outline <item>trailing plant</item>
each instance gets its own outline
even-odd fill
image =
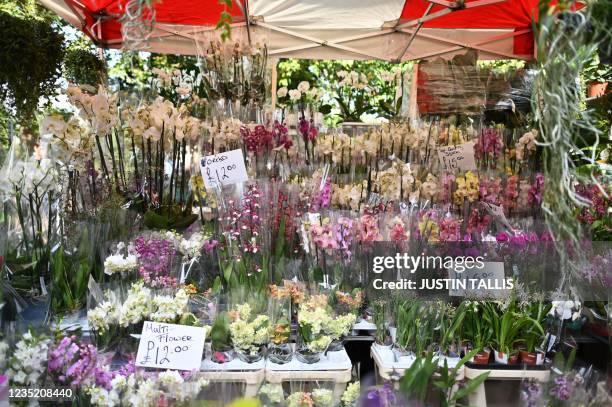
[[[23,6],[10,2],[0,7],[0,61],[4,61],[0,66],[0,100],[17,114],[22,122],[32,118],[41,98],[53,96],[56,92],[56,83],[61,73],[61,65],[64,55],[64,38],[58,27],[43,13],[39,13],[39,7],[31,5],[29,1]]]
[[[543,209],[547,226],[552,233],[562,267],[558,291],[568,291],[571,286],[572,276],[576,275],[584,258],[582,244],[585,234],[580,222],[574,217],[574,207],[586,207],[591,203],[575,191],[576,182],[599,184],[593,173],[582,174],[575,170],[581,164],[595,164],[600,132],[590,111],[583,110],[581,95],[575,80],[585,68],[590,58],[604,39],[610,39],[609,30],[595,35],[596,41],[592,42],[589,23],[590,11],[573,12],[569,11],[572,1],[562,1],[555,7],[550,6],[548,1],[541,1],[536,41],[538,58],[537,65],[538,70],[535,80],[535,91],[532,100],[533,109],[544,152],[544,169],[545,177]],[[593,137],[592,150],[580,150],[579,145],[584,143],[583,138],[585,134]],[[556,13],[557,7],[564,11]]]
[[[98,57],[93,50],[79,45],[71,45],[66,51],[63,63],[63,70],[65,78],[74,83],[80,85],[89,85],[96,88],[101,84],[105,84],[108,76],[107,71],[106,62]]]

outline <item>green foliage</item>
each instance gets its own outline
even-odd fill
[[[106,62],[98,57],[94,49],[76,43],[67,48],[64,60],[64,75],[66,79],[78,85],[89,85],[95,87],[106,82],[107,76],[107,71]]]
[[[213,348],[217,351],[221,351],[226,350],[231,347],[231,334],[229,328],[229,320],[227,314],[224,312],[218,315],[211,329],[211,339]]]
[[[434,361],[433,353],[431,352],[424,357],[417,357],[414,361],[410,368],[406,370],[404,376],[399,380],[400,390],[410,402],[424,402],[427,394],[431,378],[438,367],[438,362],[436,358]]]
[[[85,301],[85,295],[87,291],[87,285],[92,266],[91,253],[78,252],[71,255],[67,254],[63,247],[59,247],[51,256],[52,283],[51,296],[51,307],[55,313],[62,312],[69,312],[77,309],[83,306]]]
[[[449,369],[447,360],[445,358],[443,367],[438,365],[438,358],[431,352],[425,356],[417,357],[409,369],[406,370],[404,376],[399,380],[400,391],[410,403],[424,404],[431,385],[441,395],[441,406],[445,407],[460,405],[459,401],[466,397],[488,378],[490,372],[486,372],[481,374],[475,378],[468,381],[456,391],[452,391],[457,384],[458,371],[478,352],[475,350],[467,354],[458,362],[454,368]]]
[[[16,3],[10,2],[4,3],[0,9],[0,61],[4,61],[0,66],[0,100],[8,107],[16,112],[24,122],[32,118],[41,97],[50,97],[56,93],[56,83],[61,73],[61,65],[64,55],[64,38],[57,27],[45,12],[41,11],[39,7],[28,1]]]
[[[220,18],[215,28],[221,32],[220,36],[222,41],[226,41],[226,40],[231,38],[231,27],[232,17],[230,13],[226,11],[220,13]],[[232,0],[218,0],[219,4],[224,5],[228,8],[231,8],[233,4]]]
[[[152,69],[156,68],[167,69],[175,69],[198,72],[197,58],[192,56],[138,53],[132,52],[122,52],[119,59],[109,70],[109,76],[112,83],[117,85],[122,90],[131,90],[146,91],[150,89],[150,82],[153,76]]]
[[[465,363],[473,358],[478,351],[474,350],[465,355],[457,364],[453,369],[449,369],[447,360],[444,361],[444,366],[439,369],[439,379],[435,380],[433,384],[443,395],[441,402],[442,407],[453,406],[458,405],[460,399],[467,397],[471,393],[482,383],[488,378],[490,372],[483,373],[473,379],[469,380],[465,385],[461,387],[455,392],[452,391],[457,382],[457,376],[458,372]]]
[[[384,61],[321,60],[308,60],[282,59],[277,66],[279,88],[284,86],[294,90],[301,81],[308,81],[312,86],[323,89],[327,95],[323,100],[323,112],[332,111],[327,119],[338,121],[361,121],[364,114],[387,118],[393,118],[398,114],[399,107],[395,102],[395,82],[390,83],[383,80],[381,73],[390,71],[398,65]],[[338,75],[339,71],[353,71],[364,75],[367,80],[367,87],[363,89],[344,87],[340,84],[342,79]],[[403,63],[399,66],[404,73],[411,68],[413,63]]]
[[[525,61],[521,60],[513,60],[502,59],[498,60],[483,60],[477,61],[477,67],[489,69],[495,74],[501,75],[505,75],[509,73],[525,67]]]

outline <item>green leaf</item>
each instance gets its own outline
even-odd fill
[[[451,399],[455,401],[465,397],[474,392],[476,388],[486,380],[490,374],[490,372],[486,372],[481,374],[475,378],[470,380],[464,387],[460,389],[455,393],[453,395]]]

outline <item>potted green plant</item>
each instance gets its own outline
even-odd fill
[[[415,322],[418,317],[421,303],[413,300],[406,300],[404,301],[399,301],[395,304],[396,328],[393,351],[397,359],[407,356],[413,350],[415,342]]]
[[[216,363],[226,363],[234,359],[234,355],[231,343],[231,335],[229,327],[229,320],[226,313],[222,312],[217,317],[211,329],[211,341],[212,353],[211,360]]]
[[[520,336],[523,331],[533,326],[537,326],[541,327],[537,321],[526,315],[515,310],[515,303],[512,301],[506,310],[499,309],[496,304],[490,303],[485,304],[484,320],[493,327],[493,334],[492,339],[495,346],[494,351],[494,358],[497,363],[506,364],[510,364],[518,362],[518,353],[514,347],[515,344],[521,340]]]
[[[390,350],[393,342],[389,333],[389,328],[387,318],[387,311],[388,307],[387,303],[383,300],[377,300],[372,302],[372,312],[373,322],[376,326],[375,337],[375,342],[377,346],[384,347]]]
[[[540,301],[528,305],[524,312],[538,323],[530,326],[522,332],[521,336],[523,339],[522,343],[525,348],[519,351],[521,362],[527,365],[542,365],[544,361],[545,352],[537,348],[537,344],[541,341],[544,332],[541,324],[551,308],[551,304],[546,304]]]
[[[455,358],[459,358],[458,338],[458,334],[466,316],[466,305],[462,304],[455,308],[441,304],[437,307],[438,311],[437,326],[436,330],[439,349],[442,354],[449,357]]]
[[[463,330],[463,340],[467,342],[465,350],[467,354],[471,347],[476,351],[472,362],[476,364],[488,364],[490,358],[491,350],[490,346],[492,338],[492,328],[483,318],[483,305],[479,302],[466,303],[464,323],[462,324]]]
[[[601,96],[605,94],[608,86],[608,83],[612,77],[612,66],[601,64],[597,54],[593,57],[583,71],[584,81],[587,86],[587,97],[592,98]]]

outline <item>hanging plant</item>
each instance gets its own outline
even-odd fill
[[[542,139],[540,143],[544,148],[545,193],[542,205],[547,225],[554,237],[556,246],[563,265],[559,291],[568,291],[572,286],[572,276],[576,275],[584,258],[583,242],[587,237],[584,229],[574,215],[576,207],[581,208],[588,207],[591,203],[575,191],[576,182],[597,185],[600,191],[605,192],[595,175],[596,154],[601,132],[596,126],[596,121],[591,111],[583,109],[582,94],[577,80],[600,43],[592,42],[593,38],[611,40],[603,31],[592,37],[589,11],[573,12],[568,10],[571,2],[558,2],[564,11],[557,14],[544,2],[540,10],[541,19],[538,29],[537,43],[538,55],[538,72],[535,78],[535,90],[532,100],[533,109]],[[586,134],[593,139],[587,144],[595,147],[587,150],[579,148],[585,144]],[[590,165],[591,170],[584,172],[578,171],[578,166]]]
[[[64,60],[64,75],[66,79],[78,85],[89,85],[97,88],[98,85],[106,83],[107,77],[107,71],[106,62],[95,54],[92,50],[78,46],[74,47],[71,46],[66,52]]]
[[[56,92],[56,83],[61,73],[61,64],[64,54],[63,36],[59,31],[50,21],[28,16],[15,16],[3,10],[0,13],[0,61],[4,61],[0,66],[0,100],[9,108],[19,115],[21,121],[25,121],[32,117],[41,97],[50,97]]]

